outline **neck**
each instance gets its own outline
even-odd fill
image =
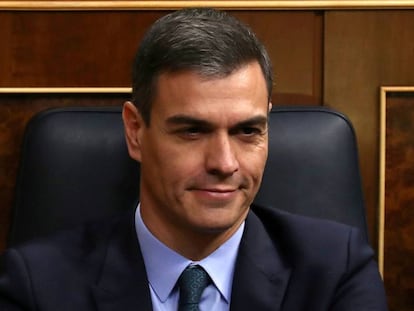
[[[234,224],[229,228],[213,230],[203,230],[190,227],[184,224],[178,224],[174,225],[170,223],[166,224],[157,221],[153,221],[152,214],[147,212],[147,211],[141,204],[141,216],[144,223],[150,232],[161,242],[168,247],[189,260],[195,261],[199,261],[208,256],[228,240],[238,229],[247,215],[248,211]]]

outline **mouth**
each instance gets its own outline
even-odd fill
[[[190,190],[195,194],[195,195],[201,199],[207,200],[218,201],[228,201],[234,199],[238,192],[239,188],[217,187],[201,187],[199,188],[194,188]]]
[[[201,188],[197,190],[205,191],[221,193],[224,193],[237,191],[238,188]]]

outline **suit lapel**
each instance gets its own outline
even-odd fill
[[[108,242],[107,254],[104,260],[101,277],[98,281],[97,285],[93,287],[93,292],[97,306],[98,311],[125,311],[134,310],[151,311],[152,307],[149,288],[144,264],[136,234],[134,223],[134,215],[129,213],[127,217],[116,225]]]
[[[287,267],[277,250],[277,247],[270,237],[259,218],[250,211],[246,221],[245,231],[240,246],[238,258],[236,264],[233,285],[231,303],[231,311],[248,310],[258,310],[262,311],[271,310],[280,310],[289,279],[290,275],[290,268]]]
[[[235,311],[245,310],[276,311],[280,310],[290,276],[290,269],[286,264],[277,250],[277,246],[270,237],[261,221],[254,213],[250,212],[246,220],[246,226],[240,246],[235,269],[230,310]],[[103,262],[101,276],[96,285],[92,288],[98,311],[137,311],[152,311],[152,306],[146,271],[136,235],[133,212],[116,225],[107,244],[107,254]]]

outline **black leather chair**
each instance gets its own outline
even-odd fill
[[[368,238],[361,178],[360,175],[358,153],[355,134],[351,123],[345,116],[331,109],[319,107],[277,107],[270,113],[269,154],[261,188],[254,202],[264,205],[270,205],[294,213],[333,220],[360,228]]]
[[[20,166],[17,180],[15,202],[9,239],[9,244],[14,245],[34,237],[40,236],[87,221],[109,216],[117,211],[133,208],[138,196],[139,172],[138,164],[128,156],[123,131],[120,108],[59,108],[44,111],[36,115],[29,123],[26,129],[21,154]]]
[[[8,245],[14,245],[35,237],[40,236],[87,221],[109,216],[119,211],[134,208],[138,199],[139,165],[129,158],[124,140],[120,108],[59,108],[45,111],[34,117],[28,125],[23,143],[21,163],[16,188],[16,198]],[[356,143],[353,129],[346,117],[329,109],[317,107],[300,108],[294,107],[277,107],[270,113],[269,156],[262,185],[255,202],[300,214],[331,219],[358,227],[367,235],[365,215]]]

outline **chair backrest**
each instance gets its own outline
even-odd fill
[[[109,216],[121,210],[134,209],[139,195],[139,165],[129,158],[126,147],[120,108],[61,108],[44,111],[35,116],[28,124],[25,134],[16,189],[16,197],[8,245],[14,245],[36,237],[44,235],[91,220]],[[269,155],[262,185],[255,202],[259,204],[268,205],[295,213],[330,219],[360,227],[366,235],[365,215],[355,136],[351,124],[343,115],[331,110],[317,107],[307,108],[277,108],[270,112]]]
[[[349,120],[343,115],[331,109],[319,107],[276,107],[270,115],[269,128],[269,154],[261,188],[254,202],[264,205],[270,205],[293,213],[333,220],[360,228],[368,240],[366,217],[355,132]]]
[[[112,215],[116,211],[132,208],[137,200],[139,186],[139,168],[138,163],[129,158],[123,133],[123,127],[120,108],[115,108],[60,108],[43,111],[32,118],[26,129],[22,147],[20,164],[16,187],[15,203],[9,237],[9,244],[13,245],[24,241],[91,220]]]

